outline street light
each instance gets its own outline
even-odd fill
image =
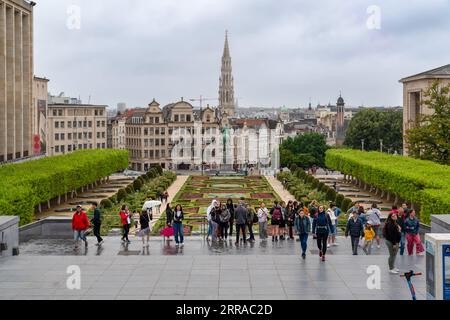
[[[361,139],[362,150],[363,152],[365,148],[364,147],[365,139]]]
[[[380,148],[382,154],[383,151],[383,139],[378,140],[380,141]]]

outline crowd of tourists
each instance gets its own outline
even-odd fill
[[[377,249],[381,249],[381,238],[384,237],[386,246],[389,252],[389,258],[388,262],[390,273],[395,274],[400,271],[394,266],[397,254],[404,255],[406,249],[408,255],[413,255],[415,246],[416,255],[422,255],[424,250],[419,233],[420,224],[415,212],[405,202],[401,207],[393,206],[382,228],[381,213],[375,202],[368,211],[357,203],[347,211],[348,220],[340,219],[343,213],[336,205],[332,204],[328,208],[314,200],[307,206],[298,201],[281,202],[275,201],[269,210],[263,201],[255,211],[242,198],[235,204],[231,198],[224,203],[214,199],[206,211],[206,218],[208,225],[207,240],[216,243],[235,240],[236,246],[256,241],[254,228],[257,227],[260,241],[267,241],[271,237],[272,242],[285,241],[292,241],[297,234],[300,243],[302,259],[306,259],[308,239],[311,235],[316,243],[321,261],[326,261],[327,248],[340,245],[336,242],[339,228],[339,220],[343,221],[342,225],[345,237],[350,238],[353,255],[358,255],[358,249],[361,247],[365,254],[370,255],[375,242]],[[151,229],[150,223],[153,218],[152,210],[130,213],[128,206],[124,205],[119,213],[123,229],[122,243],[130,243],[129,234],[133,219],[137,231],[136,236],[141,237],[143,245],[148,246]],[[101,246],[104,242],[100,235],[101,221],[101,214],[96,203],[92,203],[93,218],[89,220],[85,211],[78,205],[72,221],[75,243],[75,251],[79,248],[80,239],[87,246],[86,230],[93,224],[93,234],[97,239],[97,246]],[[182,206],[178,203],[173,209],[170,203],[166,203],[166,228],[172,229],[176,246],[184,247],[184,229],[183,222],[185,218]]]

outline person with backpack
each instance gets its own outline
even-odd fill
[[[121,237],[122,242],[131,243],[129,240],[128,236],[130,228],[131,221],[130,217],[130,213],[128,207],[125,205],[123,205],[120,214],[121,221],[123,229],[123,234],[122,239]]]
[[[371,225],[371,227],[375,233],[375,237],[377,244],[377,248],[379,249],[381,248],[380,244],[381,228],[381,213],[376,203],[373,203],[367,213],[367,223]]]
[[[86,249],[88,246],[88,242],[86,236],[86,230],[89,228],[90,224],[89,220],[86,213],[82,208],[81,205],[77,205],[76,210],[72,218],[72,231],[73,229],[75,243],[74,250],[77,250],[79,247],[78,242],[79,244],[79,240],[82,240],[85,244]]]
[[[358,215],[358,212],[353,211],[352,216],[352,217],[347,223],[345,234],[347,238],[350,234],[353,255],[358,255],[358,251],[357,253],[360,238],[363,239],[364,235],[364,229],[363,224],[361,220]]]
[[[326,257],[328,237],[331,232],[332,232],[333,228],[332,223],[330,216],[326,212],[324,206],[319,206],[317,214],[314,218],[313,223],[313,230],[312,230],[314,237],[317,241],[319,252],[319,257],[322,261],[326,261],[325,255]]]
[[[247,227],[249,232],[249,236],[248,241],[250,242],[254,242],[255,240],[254,234],[253,231],[253,225],[254,223],[258,223],[258,217],[255,212],[253,208],[247,208]]]
[[[407,250],[409,255],[413,255],[414,245],[416,246],[416,255],[422,255],[424,251],[424,247],[423,247],[419,233],[420,221],[416,218],[414,210],[410,210],[409,215],[406,219],[405,224],[404,222],[406,236],[407,246]]]
[[[230,229],[229,236],[232,237],[233,233],[233,227],[235,218],[235,208],[233,202],[234,201],[230,198],[228,199],[227,200],[227,204],[226,202],[227,209],[229,212],[230,213],[229,228]]]
[[[389,255],[388,263],[389,267],[389,272],[392,274],[399,274],[399,269],[395,267],[395,262],[397,254],[399,250],[399,246],[401,239],[402,228],[398,223],[398,218],[397,213],[391,212],[388,217],[384,226],[383,231],[383,235],[385,239],[386,245],[388,247]]]
[[[307,243],[309,234],[311,231],[311,222],[308,216],[306,216],[304,211],[303,209],[299,209],[298,213],[296,214],[294,224],[301,244],[302,254],[302,258],[306,260]]]
[[[239,245],[240,239],[240,232],[242,231],[244,245],[245,244],[247,243],[246,234],[246,230],[247,215],[248,211],[244,203],[245,198],[241,198],[239,202],[239,204],[235,211],[236,233],[236,239],[235,246]]]
[[[138,236],[142,238],[142,242],[144,247],[145,245],[145,236],[147,239],[146,238],[147,248],[149,245],[150,231],[151,231],[150,226],[151,217],[150,216],[148,212],[149,211],[141,211],[139,220],[141,228],[137,235]]]
[[[93,219],[90,221],[93,223],[94,227],[93,229],[94,235],[97,239],[97,243],[96,246],[100,246],[104,243],[103,239],[100,234],[101,230],[101,212],[99,208],[98,210],[98,206],[97,202],[92,202],[92,204],[91,208],[93,211]]]
[[[265,205],[266,204],[262,202],[260,205],[260,208],[259,208],[257,213],[259,226],[259,231],[260,239],[263,240],[267,240],[268,235],[267,237],[268,218],[269,212]]]
[[[272,242],[277,241],[278,241],[278,237],[280,232],[279,229],[280,222],[282,219],[282,208],[277,201],[274,202],[274,207],[272,208],[270,212],[271,220],[271,224],[273,228]]]
[[[219,227],[220,231],[220,240],[222,241],[227,240],[228,236],[228,232],[229,224],[231,216],[226,204],[222,204],[221,208],[220,217]]]
[[[173,224],[176,247],[180,247],[179,246],[183,247],[184,245],[184,230],[183,223],[184,215],[182,207],[179,203],[175,208],[173,218]]]

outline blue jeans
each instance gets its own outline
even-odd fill
[[[217,235],[218,225],[216,222],[212,221],[211,222],[211,229],[212,237],[212,241],[217,241],[218,239]]]
[[[406,237],[404,232],[401,233],[400,248],[400,255],[403,255],[405,250],[405,244],[406,242],[405,237]]]
[[[212,224],[212,220],[209,220],[208,223],[208,231],[207,235],[208,237],[212,235],[212,231],[213,227]]]
[[[307,249],[308,233],[303,233],[299,235],[300,242],[301,244],[302,254],[306,254]]]
[[[184,233],[183,224],[181,223],[173,223],[173,225],[175,240],[176,244],[178,244],[180,243],[179,239],[180,241],[181,239],[181,243],[184,243]]]
[[[74,230],[74,239],[77,243],[80,239],[81,240],[85,242],[87,240],[85,234],[85,230]]]

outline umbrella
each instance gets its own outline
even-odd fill
[[[160,201],[153,200],[149,201],[146,201],[143,206],[142,211],[146,211],[147,209],[151,209],[156,207],[160,207],[162,204],[162,202]]]

